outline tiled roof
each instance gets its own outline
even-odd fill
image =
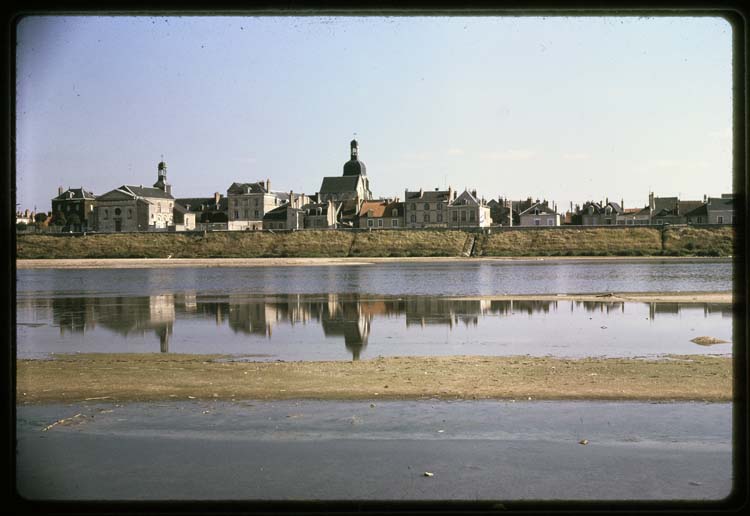
[[[361,207],[359,212],[359,216],[364,217],[368,216],[375,217],[382,217],[386,207],[388,201],[364,201]],[[370,215],[370,210],[372,212]]]
[[[472,195],[472,193],[466,190],[459,195],[453,203],[455,205],[480,205],[479,201]]]
[[[217,210],[215,197],[207,197],[205,198],[183,198],[175,199],[175,203],[183,206],[187,208],[189,205],[189,211],[193,212],[197,212],[205,210]],[[227,207],[227,197],[222,196],[219,201],[219,211],[224,211]]]

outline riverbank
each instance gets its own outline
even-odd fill
[[[17,234],[16,256],[21,259],[130,258],[325,258],[410,257],[454,257],[605,256],[730,256],[734,254],[735,233],[733,226],[598,227],[567,226],[548,228],[491,228],[469,230],[455,229],[408,229],[371,231],[357,230],[249,231],[110,233],[106,234]]]
[[[505,357],[468,356],[438,357],[391,357],[350,362],[338,361],[314,362],[254,362],[231,356],[160,354],[72,354],[54,356],[52,360],[17,360],[17,403],[24,404],[103,400],[117,402],[202,399],[233,401],[244,399],[319,399],[323,400],[392,399],[399,400],[433,398],[442,399],[595,400],[683,400],[728,401],[732,399],[732,357],[701,355],[675,356],[656,359],[623,359],[589,358],[576,360],[529,356]]]

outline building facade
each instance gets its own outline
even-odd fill
[[[369,229],[396,229],[404,227],[404,203],[396,200],[374,200],[363,202],[359,212],[358,223],[358,228]]]
[[[88,191],[83,188],[69,189],[64,192],[61,186],[58,190],[58,196],[51,200],[52,212],[53,218],[57,213],[62,213],[66,220],[65,226],[70,228],[73,231],[85,231],[93,229],[96,225],[94,219],[96,214],[95,209],[96,201],[96,197],[92,192]]]
[[[490,209],[484,201],[477,198],[476,189],[471,192],[466,190],[458,196],[448,207],[448,227],[454,228],[467,227],[489,227],[491,224]]]
[[[239,230],[262,229],[264,215],[288,201],[288,196],[287,192],[270,191],[270,178],[264,182],[260,181],[253,183],[234,183],[227,189],[228,209],[228,230]]]
[[[431,191],[425,191],[421,189],[418,191],[413,191],[405,190],[404,203],[405,227],[410,228],[448,227],[448,208],[456,198],[456,193],[450,186],[448,190],[442,191],[438,189]]]
[[[96,198],[95,217],[97,231],[106,232],[120,232],[166,230],[173,225],[174,198],[171,194],[171,187],[166,180],[166,165],[163,161],[158,164],[158,179],[152,188],[132,185],[123,185]]]
[[[560,216],[554,209],[549,207],[546,201],[540,203],[538,202],[519,214],[520,220],[520,226],[560,226]]]

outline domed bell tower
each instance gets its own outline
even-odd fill
[[[167,182],[167,168],[166,164],[163,160],[158,163],[158,177],[157,181],[153,186],[154,188],[158,188],[162,190],[167,194],[171,195],[171,186]]]

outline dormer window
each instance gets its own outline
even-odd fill
[[[392,217],[397,217],[398,215],[398,211],[397,209],[393,209],[392,212]]]

